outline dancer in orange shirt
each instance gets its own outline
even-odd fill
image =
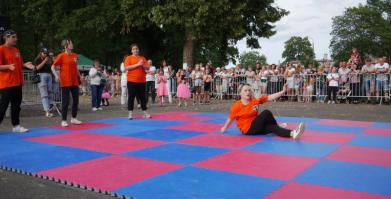
[[[124,64],[125,71],[127,71],[127,75],[128,103],[128,108],[129,112],[128,119],[133,119],[134,100],[136,97],[140,100],[142,109],[144,114],[144,118],[151,118],[150,114],[147,112],[147,108],[146,103],[147,105],[146,94],[146,74],[145,70],[149,69],[149,64],[144,57],[139,55],[139,49],[137,44],[131,44],[131,51],[132,55],[126,57]]]
[[[11,105],[11,119],[13,127],[11,131],[22,133],[29,131],[20,125],[20,107],[22,99],[23,73],[22,75],[23,66],[32,70],[36,67],[30,62],[26,62],[24,65],[19,51],[16,47],[17,41],[17,35],[15,31],[11,30],[8,30],[3,33],[3,37],[5,41],[4,45],[0,45],[0,124],[3,120],[7,109],[10,103]]]
[[[286,92],[287,88],[287,84],[284,85],[283,90],[277,93],[272,94],[268,96],[263,96],[259,98],[255,98],[249,84],[244,84],[239,87],[239,91],[241,98],[232,106],[229,117],[224,125],[221,129],[221,132],[224,133],[231,123],[236,120],[237,125],[241,132],[245,135],[261,135],[271,133],[277,134],[278,136],[285,137],[291,137],[298,140],[304,131],[304,123],[300,123],[297,129],[293,130],[289,130],[282,127],[278,125],[272,113],[268,110],[264,110],[258,116],[258,107],[259,105],[279,98]]]
[[[61,44],[64,49],[64,52],[60,53],[55,60],[51,68],[56,80],[60,82],[61,91],[62,97],[62,117],[61,126],[66,127],[68,126],[67,119],[67,115],[70,95],[72,95],[72,101],[73,99],[72,108],[72,113],[71,124],[75,124],[78,125],[83,123],[77,119],[76,120],[77,115],[79,100],[79,92],[80,78],[80,74],[77,67],[77,63],[78,55],[73,52],[73,42],[69,39],[64,39]],[[55,69],[56,65],[60,67],[60,74],[57,74]]]

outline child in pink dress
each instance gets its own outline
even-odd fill
[[[185,75],[182,69],[179,69],[179,70],[176,76],[177,80],[177,81],[179,84],[177,90],[177,96],[179,101],[178,106],[181,106],[181,103],[184,102],[184,104],[187,108],[187,101],[191,96],[191,94],[189,86],[186,80]]]
[[[111,96],[107,88],[104,88],[103,92],[102,93],[102,105],[105,106],[109,106],[109,99],[111,99]]]
[[[161,106],[163,106],[164,102],[164,97],[167,97],[168,95],[167,87],[166,86],[167,78],[168,77],[164,76],[163,70],[159,70],[158,81],[158,86],[157,95],[160,99],[161,97]]]

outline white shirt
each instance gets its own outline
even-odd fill
[[[384,61],[383,65],[380,65],[379,63],[375,65],[376,72],[377,71],[382,72],[378,74],[377,75],[376,80],[383,81],[387,81],[387,75],[383,73],[386,72],[389,68],[389,64],[385,62]]]
[[[100,85],[101,78],[101,74],[99,73],[98,72],[96,68],[95,67],[91,67],[93,68],[90,68],[89,72],[90,82],[91,85]]]
[[[329,86],[332,86],[337,87],[338,85],[338,81],[336,80],[334,80],[339,77],[339,74],[337,73],[330,73],[327,75],[327,79],[329,80]],[[335,78],[333,79],[331,78]]]
[[[339,68],[338,73],[340,76],[340,81],[342,82],[346,82],[347,80],[347,74],[351,71],[349,70],[351,69],[347,68],[342,69],[344,68]]]
[[[146,81],[155,81],[155,74],[151,74],[147,73],[146,76]],[[150,66],[148,72],[156,72],[156,67],[154,66]]]
[[[125,70],[124,63],[121,63],[120,67],[121,73],[122,71],[121,78],[121,86],[126,87],[127,85],[127,71]]]

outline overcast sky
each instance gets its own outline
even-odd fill
[[[326,53],[330,58],[329,46],[331,38],[330,34],[332,23],[332,17],[342,15],[345,9],[345,8],[359,5],[359,3],[365,4],[367,0],[298,0],[294,1],[290,0],[275,0],[276,5],[289,11],[290,13],[275,24],[277,33],[268,39],[259,39],[262,48],[260,52],[266,56],[268,63],[277,63],[282,60],[281,56],[284,49],[284,42],[293,36],[309,37],[311,43],[314,42],[316,58],[323,58]],[[247,48],[245,39],[238,42],[238,46],[240,53],[247,51],[251,51],[251,49]]]

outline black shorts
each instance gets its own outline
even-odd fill
[[[205,82],[204,85],[204,91],[210,91],[211,89],[211,82]]]

